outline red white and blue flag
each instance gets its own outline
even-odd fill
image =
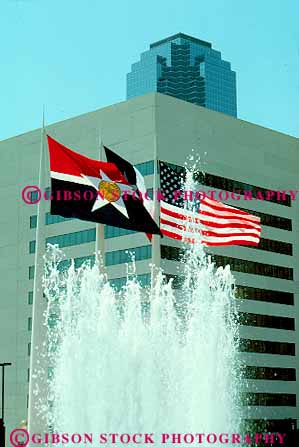
[[[175,191],[181,190],[182,176],[183,172],[178,172],[166,163],[160,162],[160,169],[161,189],[166,201],[161,201],[160,212],[160,226],[162,234],[174,239],[183,240],[194,243],[196,241],[208,246],[243,245],[251,245],[255,246],[259,244],[261,229],[260,218],[241,210],[209,198],[202,194],[197,212],[189,211],[183,208],[183,202],[177,203],[175,200]]]
[[[201,226],[202,243],[209,246],[238,245],[251,245],[255,246],[259,244],[261,229],[260,218],[241,210],[211,199],[207,197],[203,197],[200,202],[199,217],[199,222]]]

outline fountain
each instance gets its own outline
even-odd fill
[[[49,316],[56,315],[56,320],[49,329],[50,361],[53,367],[50,381],[51,425],[56,432],[89,433],[162,433],[208,433],[237,432],[240,416],[238,408],[238,367],[236,310],[232,287],[234,282],[228,267],[216,269],[210,258],[206,257],[201,246],[197,244],[188,249],[182,263],[185,279],[180,289],[175,291],[170,282],[166,282],[160,272],[153,287],[144,290],[133,275],[129,275],[126,286],[119,292],[114,290],[96,265],[86,264],[76,270],[73,264],[64,275],[58,270],[62,252],[55,247],[49,248],[48,274],[45,282]]]
[[[96,436],[100,433],[153,433],[160,446],[161,433],[238,433],[241,415],[239,401],[240,392],[237,315],[234,294],[234,279],[228,266],[216,269],[210,257],[205,254],[201,244],[186,245],[185,255],[181,259],[181,273],[183,280],[180,289],[173,289],[171,281],[167,282],[161,271],[157,275],[154,284],[146,289],[141,286],[133,272],[129,271],[126,285],[119,291],[115,290],[100,271],[97,263],[93,266],[87,263],[76,270],[73,263],[63,274],[58,267],[64,254],[56,247],[48,247],[45,284],[45,293],[48,299],[48,317],[56,315],[49,328],[49,353],[52,372],[49,380],[50,424],[54,431],[60,433],[91,433]]]

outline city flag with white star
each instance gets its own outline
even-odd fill
[[[51,182],[51,214],[74,218],[101,223],[113,226],[153,234],[160,234],[159,228],[140,199],[132,196],[135,186],[130,184],[128,180],[114,164],[91,159],[69,149],[49,136],[47,136],[49,150]]]

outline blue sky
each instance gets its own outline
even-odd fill
[[[0,140],[40,127],[43,102],[46,107],[46,121],[50,123],[61,120],[125,100],[126,90],[125,79],[132,63],[138,60],[140,53],[148,49],[150,43],[178,32],[183,32],[211,42],[214,48],[221,51],[224,59],[230,61],[237,75],[238,117],[295,136],[299,136],[299,28],[298,24],[299,4],[296,0],[204,0],[108,0],[0,0]]]

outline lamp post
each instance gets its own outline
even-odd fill
[[[0,365],[2,368],[2,413],[0,420],[0,447],[5,447],[5,434],[4,415],[4,386],[5,372],[5,368],[6,366],[10,366],[13,364],[9,363],[0,363]]]

